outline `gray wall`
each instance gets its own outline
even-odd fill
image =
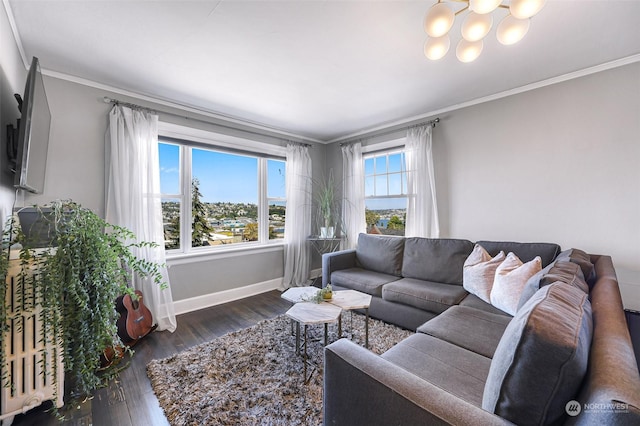
[[[441,236],[458,238],[558,242],[563,248],[577,247],[589,252],[612,255],[627,307],[640,310],[640,62],[439,115],[442,121],[434,130],[434,151]],[[328,166],[341,171],[341,158],[337,143],[327,148]]]

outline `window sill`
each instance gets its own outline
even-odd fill
[[[225,249],[210,249],[194,250],[188,253],[176,253],[166,254],[166,262],[168,266],[193,263],[247,255],[251,255],[284,250],[284,242],[279,241],[272,243],[266,244],[224,248]]]

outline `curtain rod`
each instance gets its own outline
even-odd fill
[[[436,126],[436,124],[440,122],[440,118],[438,116],[437,118],[402,127],[390,129],[379,133],[372,132],[370,136],[365,136],[350,140],[350,141],[341,142],[338,146],[342,146],[346,145],[374,137],[388,135],[400,131],[407,130],[411,128],[422,127],[420,126],[431,125],[434,129]]]
[[[147,111],[153,113],[159,114],[159,113],[194,121],[216,126],[228,129],[256,135],[275,138],[287,143],[294,143],[303,145],[311,148],[313,145],[306,143],[274,136],[259,132],[217,123],[180,114],[164,111],[160,111],[147,107],[104,96],[102,100],[107,104],[120,105],[134,109]]]

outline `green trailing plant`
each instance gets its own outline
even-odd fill
[[[115,299],[124,292],[136,297],[129,285],[134,274],[150,277],[159,285],[164,286],[160,269],[161,265],[138,258],[134,254],[137,248],[154,247],[154,243],[136,241],[136,236],[126,228],[111,225],[90,210],[70,201],[52,203],[49,207],[52,212],[40,215],[52,231],[51,249],[30,249],[23,234],[19,231],[13,242],[24,244],[20,250],[21,272],[18,280],[23,289],[32,289],[27,299],[32,300],[41,307],[40,316],[42,326],[41,341],[53,345],[52,361],[62,356],[66,378],[65,387],[69,389],[72,396],[88,396],[96,389],[105,384],[105,376],[100,373],[100,357],[106,348],[123,346],[117,332],[116,322],[119,315],[115,309]],[[43,364],[44,375],[53,371],[53,378],[57,377],[57,363]],[[18,303],[18,312],[13,312],[14,317],[31,308],[28,304]],[[3,308],[0,320],[6,331],[7,311]],[[2,291],[3,306],[6,293]],[[2,359],[4,365],[5,355],[3,350]],[[6,277],[6,266],[3,270]]]
[[[10,219],[3,229],[2,235],[2,239],[0,247],[0,276],[1,280],[0,285],[0,294],[2,298],[2,302],[0,306],[0,368],[2,372],[1,382],[3,387],[7,387],[10,385],[7,381],[5,364],[6,366],[5,339],[6,334],[9,330],[9,326],[7,320],[7,307],[5,301],[7,290],[7,277],[10,253],[9,249],[11,238],[11,226],[12,222]]]

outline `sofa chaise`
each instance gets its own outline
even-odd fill
[[[369,315],[417,332],[379,356],[344,338],[325,347],[324,386],[324,424],[329,425],[520,424],[640,424],[640,378],[626,322],[614,267],[609,256],[591,255],[576,249],[562,251],[557,244],[503,242],[393,237],[360,234],[357,248],[323,255],[323,285],[330,283],[334,289],[354,289],[373,295]],[[522,262],[540,262],[539,269],[521,289],[516,310],[510,314],[494,306],[481,295],[469,293],[464,282],[465,262],[479,245],[494,259],[507,252],[515,254]]]

